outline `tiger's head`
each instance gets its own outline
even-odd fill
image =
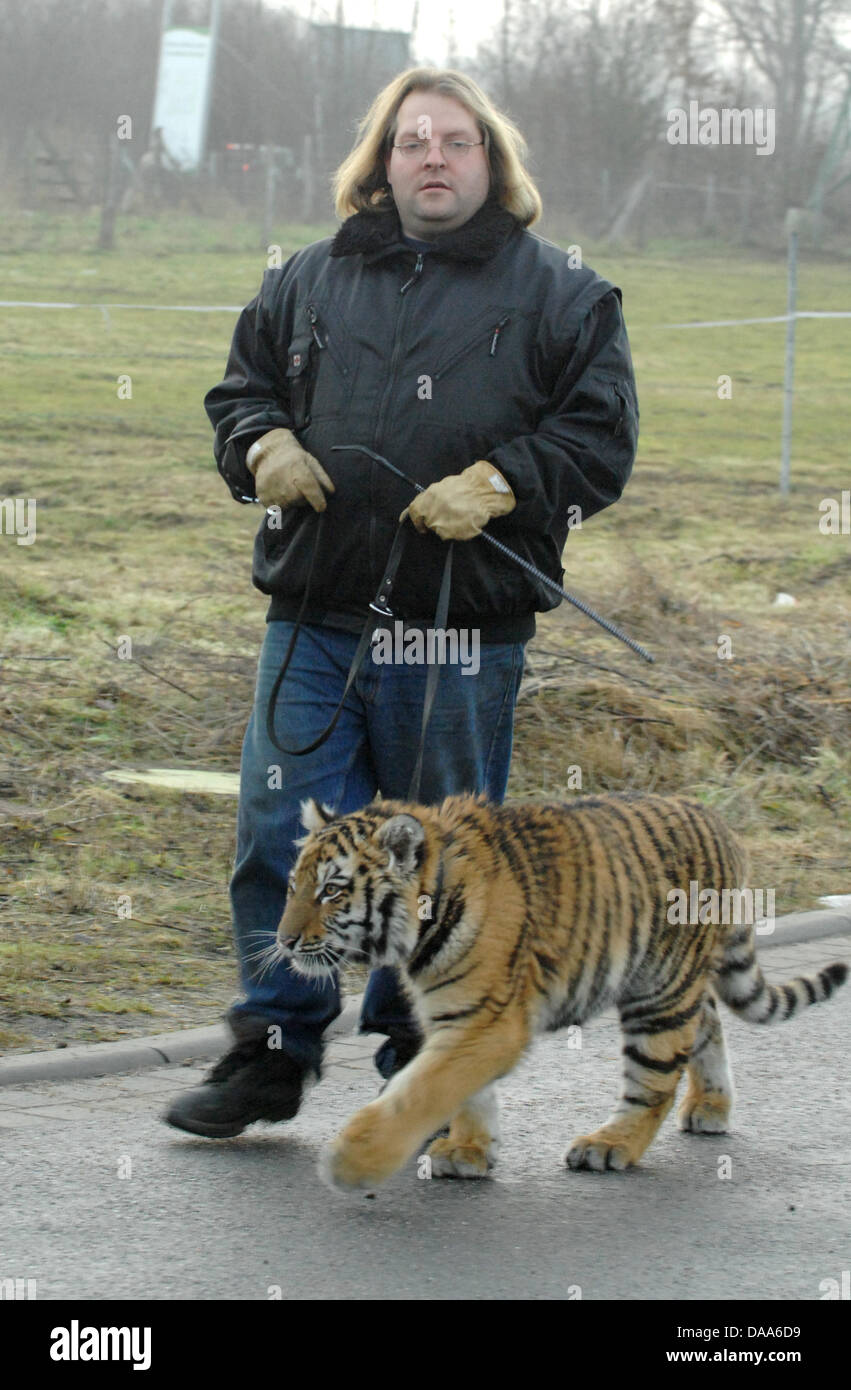
[[[409,812],[396,810],[398,803],[374,802],[362,810],[340,818],[313,799],[301,804],[302,822],[309,833],[299,844],[302,849],[291,873],[286,907],[277,934],[277,953],[288,958],[298,972],[311,978],[329,975],[345,960],[358,960],[371,965],[401,965],[414,949],[422,925],[421,882],[429,848],[425,822]]]

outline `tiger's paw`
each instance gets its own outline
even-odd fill
[[[731,1104],[728,1096],[713,1097],[704,1095],[699,1101],[685,1100],[678,1111],[677,1119],[678,1127],[684,1132],[696,1134],[721,1134],[727,1131]]]
[[[317,1167],[318,1175],[325,1185],[336,1191],[349,1194],[359,1191],[373,1191],[377,1185],[375,1181],[370,1181],[369,1175],[359,1171],[358,1166],[351,1163],[344,1151],[340,1152],[336,1145],[329,1145],[321,1153]]]
[[[592,1134],[578,1138],[572,1145],[565,1157],[565,1164],[572,1170],[586,1170],[598,1172],[613,1171],[623,1171],[631,1165],[632,1161],[626,1146]]]
[[[318,1175],[326,1185],[340,1192],[372,1191],[394,1173],[407,1157],[406,1148],[393,1140],[382,1124],[380,1113],[368,1107],[353,1118],[339,1135],[324,1149],[318,1164]]]
[[[477,1144],[469,1144],[460,1145],[451,1141],[449,1137],[442,1137],[435,1140],[428,1148],[426,1152],[431,1164],[431,1176],[441,1178],[486,1178],[493,1168],[495,1160],[495,1145],[492,1144],[486,1149]]]

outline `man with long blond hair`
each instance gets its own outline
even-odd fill
[[[345,815],[375,796],[405,798],[420,757],[420,800],[431,803],[464,791],[503,800],[510,764],[514,704],[535,614],[558,604],[552,592],[480,539],[484,527],[558,582],[569,524],[617,501],[633,465],[638,428],[634,383],[618,289],[527,228],[541,215],[541,199],[527,170],[523,137],[471,79],[459,72],[419,68],[401,74],[378,95],[361,125],[355,147],[335,176],[337,235],[299,250],[281,269],[270,270],[237,324],[224,380],[206,396],[219,469],[237,501],[260,501],[268,508],[255,541],[253,583],[271,598],[253,708],[243,747],[236,858],[230,893],[245,998],[228,1013],[235,1043],[201,1086],[180,1096],[165,1116],[173,1125],[209,1137],[231,1137],[256,1120],[284,1120],[297,1113],[305,1078],[320,1071],[323,1031],[340,1011],[338,986],[303,978],[268,953],[284,909],[303,799],[313,797]],[[375,1061],[386,1078],[410,1061],[421,1039],[393,970],[373,971],[364,998],[360,1029],[387,1035]],[[477,663],[443,665],[435,688],[406,640],[433,632],[449,541],[455,543],[446,631],[474,635]],[[360,660],[377,610],[404,635],[406,658]],[[423,915],[423,942],[439,950],[442,903]],[[388,456],[410,482],[392,474],[351,444]],[[431,717],[425,739],[419,734],[428,684]],[[278,675],[270,732],[266,719]]]

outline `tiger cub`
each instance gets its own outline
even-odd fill
[[[419,1151],[424,1140],[450,1121],[449,1132],[428,1147],[433,1176],[482,1177],[491,1169],[497,1144],[495,1080],[512,1070],[535,1035],[579,1023],[616,1003],[624,1039],[622,1097],[602,1128],[576,1139],[565,1156],[569,1169],[620,1170],[639,1161],[671,1106],[682,1070],[688,1069],[688,1087],[679,1111],[679,1127],[695,1133],[723,1133],[732,1104],[732,1084],[716,997],[755,1024],[780,1021],[828,997],[846,978],[847,966],[838,963],[779,987],[767,984],[755,957],[753,925],[671,924],[671,891],[743,889],[747,867],[745,854],[723,822],[708,809],[680,798],[625,794],[582,798],[570,803],[490,805],[483,797],[452,796],[436,808],[380,799],[340,819],[312,800],[301,807],[307,834],[290,878],[288,899],[274,949],[306,977],[325,976],[347,958],[400,968],[425,1037],[423,1047],[377,1098],[352,1118],[320,1160],[320,1175],[338,1189],[373,1188]],[[735,911],[710,915],[741,921]]]

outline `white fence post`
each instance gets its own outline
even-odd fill
[[[786,217],[787,249],[787,319],[781,457],[780,490],[784,495],[789,493],[792,420],[794,389],[796,304],[797,296],[797,253],[800,213],[799,209],[789,208]]]

